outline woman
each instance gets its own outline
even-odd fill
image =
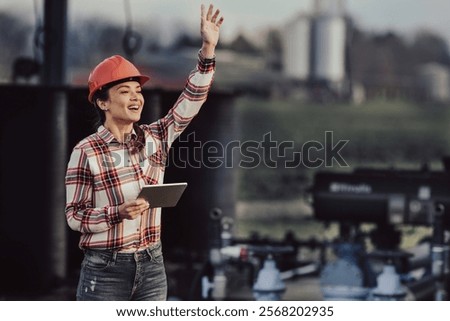
[[[181,133],[197,113],[206,99],[215,72],[215,51],[223,18],[219,18],[219,12],[210,5],[207,12],[202,4],[201,11],[201,26],[202,46],[199,52],[197,68],[191,72],[184,90],[175,104],[165,117],[149,125],[137,125],[144,105],[142,86],[150,78],[140,74],[134,65],[119,55],[107,58],[94,68],[89,77],[89,101],[100,111],[102,124],[95,133],[80,141],[73,149],[66,175],[66,188],[67,202],[65,211],[68,224],[72,229],[81,232],[79,245],[84,254],[77,292],[77,300],[165,300],[167,295],[167,285],[160,240],[160,208],[153,208],[144,199],[135,199],[143,185],[163,183],[165,161],[172,143]]]

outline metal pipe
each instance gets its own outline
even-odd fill
[[[67,22],[67,0],[45,0],[44,7],[44,59],[43,74],[42,76],[44,85],[53,86],[60,86],[65,84],[66,68],[65,50]]]
[[[67,273],[67,240],[65,219],[63,213],[65,203],[64,184],[66,161],[66,153],[68,144],[67,121],[67,95],[63,89],[66,79],[66,54],[67,8],[67,0],[46,0],[44,4],[44,62],[42,79],[45,86],[52,87],[49,98],[51,114],[49,121],[51,145],[51,153],[49,161],[49,177],[50,187],[48,199],[50,220],[49,224],[50,228],[49,243],[50,248],[49,261],[49,268],[53,277],[64,279]]]
[[[448,293],[445,287],[446,280],[447,276],[448,264],[448,247],[445,243],[443,216],[445,212],[444,204],[437,204],[434,211],[433,220],[433,231],[432,250],[432,273],[436,280],[436,286],[435,301],[442,301],[447,300]]]

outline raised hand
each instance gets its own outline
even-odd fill
[[[204,56],[209,57],[214,56],[214,50],[217,44],[219,39],[219,35],[220,27],[225,19],[222,17],[219,18],[220,10],[217,9],[214,13],[214,8],[212,4],[209,7],[207,13],[205,6],[201,4],[201,35],[203,43],[202,46],[202,52]]]

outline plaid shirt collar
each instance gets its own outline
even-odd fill
[[[117,139],[116,139],[110,131],[102,125],[98,128],[97,132],[97,136],[107,144],[114,143],[118,143]],[[133,127],[132,133],[126,137],[125,143],[129,143],[134,141],[137,137],[136,133],[134,128]]]

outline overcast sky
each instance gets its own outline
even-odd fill
[[[207,4],[212,3],[222,10],[225,20],[223,27],[223,38],[231,38],[239,31],[251,32],[255,30],[272,26],[277,27],[283,24],[301,11],[308,12],[312,10],[313,0],[213,0],[209,1],[195,0],[69,0],[69,14],[71,23],[76,23],[77,19],[82,16],[106,18],[125,24],[124,1],[130,1],[132,8],[132,15],[137,24],[152,21],[164,24],[166,32],[170,34],[172,28],[171,23],[178,23],[185,20],[190,29],[197,28],[201,3]],[[420,29],[427,29],[440,33],[450,44],[450,0],[344,0],[347,11],[362,29],[380,31],[393,30],[409,36]],[[42,6],[43,0],[0,0],[0,10],[14,11],[29,15],[30,19],[33,17],[34,3]]]

